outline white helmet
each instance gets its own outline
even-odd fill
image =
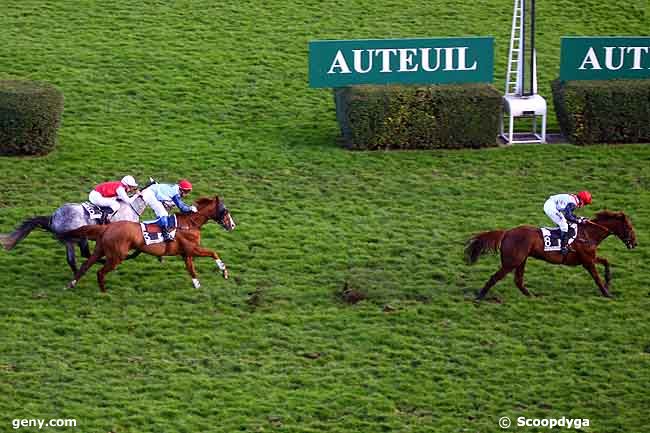
[[[135,187],[139,186],[138,185],[135,180],[133,176],[129,175],[122,177],[121,183],[126,186]]]

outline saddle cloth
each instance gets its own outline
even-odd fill
[[[146,245],[157,244],[165,241],[163,240],[161,227],[157,223],[155,219],[151,221],[147,221],[140,223],[143,236]],[[177,222],[175,215],[170,218],[170,227],[168,227],[168,232],[172,240],[175,238]]]
[[[544,251],[560,251],[561,247],[560,234],[561,233],[560,229],[556,227],[557,228],[540,228],[542,235],[544,243]],[[568,230],[569,236],[568,245],[572,244],[577,236],[577,224],[571,223]]]
[[[80,203],[87,213],[88,213],[89,219],[100,219],[102,216],[102,208],[88,201]],[[107,208],[103,208],[108,215],[112,215],[113,211],[110,207],[105,207]]]

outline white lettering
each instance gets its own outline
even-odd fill
[[[448,48],[444,48],[445,52],[445,66],[443,70],[447,71],[454,70],[453,65],[453,53],[455,49],[456,48],[450,47]]]
[[[524,417],[518,417],[517,420],[517,426],[522,427],[526,425],[526,418]]]
[[[441,48],[434,48],[436,55],[436,60],[435,67],[432,68],[430,65],[429,53],[432,48],[422,48],[421,53],[422,61],[421,59],[422,69],[427,72],[434,72],[438,70],[440,66],[440,58]]]
[[[603,69],[601,68],[594,50],[593,47],[590,47],[581,65],[578,69],[583,70],[587,69],[586,66],[587,63],[591,64],[593,70],[599,70]]]
[[[367,73],[371,71],[373,66],[373,57],[374,49],[369,49],[371,50],[367,50],[368,54],[368,67],[364,70],[362,66],[362,60],[361,55],[365,50],[352,50],[354,55],[354,61],[353,59],[354,67],[355,71],[362,74]]]
[[[467,67],[466,60],[466,53],[468,49],[468,47],[459,47],[458,50],[459,54],[458,57],[459,61],[458,66],[459,66],[458,70],[464,71],[469,70],[476,70],[477,68],[477,61],[475,60],[473,65],[471,67]]]
[[[624,61],[625,47],[604,47],[605,49],[605,65],[607,69],[612,70],[616,70],[621,69],[624,65]],[[613,51],[618,48],[620,52],[619,61],[619,65],[614,67],[613,62]]]
[[[632,70],[637,70],[642,69],[641,66],[641,53],[642,51],[646,53],[648,53],[650,47],[628,47],[626,51],[628,53],[631,51],[635,52],[634,53]]]
[[[413,48],[408,48],[406,49],[399,49],[399,55],[400,65],[399,72],[416,72],[419,66],[417,65],[413,66],[413,57],[417,52],[417,50]]]
[[[377,49],[374,55],[381,55],[382,57],[381,61],[382,65],[380,72],[387,73],[392,72],[390,65],[390,55],[398,53],[396,49]]]
[[[330,74],[337,73],[333,70],[336,68],[340,68],[340,73],[347,74],[351,73],[350,69],[347,64],[341,50],[338,50],[334,60],[328,72]]]

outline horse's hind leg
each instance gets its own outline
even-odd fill
[[[100,290],[104,293],[106,292],[105,279],[106,274],[113,270],[122,262],[122,258],[112,257],[107,257],[106,263],[97,273],[97,279]]]
[[[532,296],[531,292],[525,287],[524,280],[524,274],[525,270],[526,260],[519,265],[515,270],[515,283],[521,292],[526,296]]]
[[[75,247],[75,243],[71,241],[67,241],[65,242],[66,250],[66,259],[72,271],[73,275],[75,275],[78,271],[76,263]]]
[[[78,245],[80,249],[81,255],[85,258],[89,258],[91,254],[89,246],[88,241],[86,238],[82,238],[78,241]]]
[[[512,271],[512,268],[502,266],[497,272],[493,274],[481,290],[477,296],[475,300],[479,300],[483,299],[490,289],[493,286],[499,281],[505,277],[508,273]]]
[[[76,272],[73,280],[68,284],[68,288],[74,288],[78,282],[81,277],[87,272],[89,268],[103,256],[103,251],[101,246],[97,245],[94,251],[90,257],[83,263],[80,269]]]

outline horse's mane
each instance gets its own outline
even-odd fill
[[[201,208],[206,206],[214,202],[215,200],[215,198],[202,197],[198,199],[195,201],[197,208]]]
[[[593,219],[597,220],[614,219],[618,219],[627,218],[625,214],[622,212],[618,212],[607,210],[602,210],[604,211],[597,212],[595,218]]]
[[[632,224],[629,218],[625,213],[621,211],[618,212],[614,211],[604,210],[597,213],[594,219],[594,222],[609,220],[618,220],[627,226],[632,227]]]

